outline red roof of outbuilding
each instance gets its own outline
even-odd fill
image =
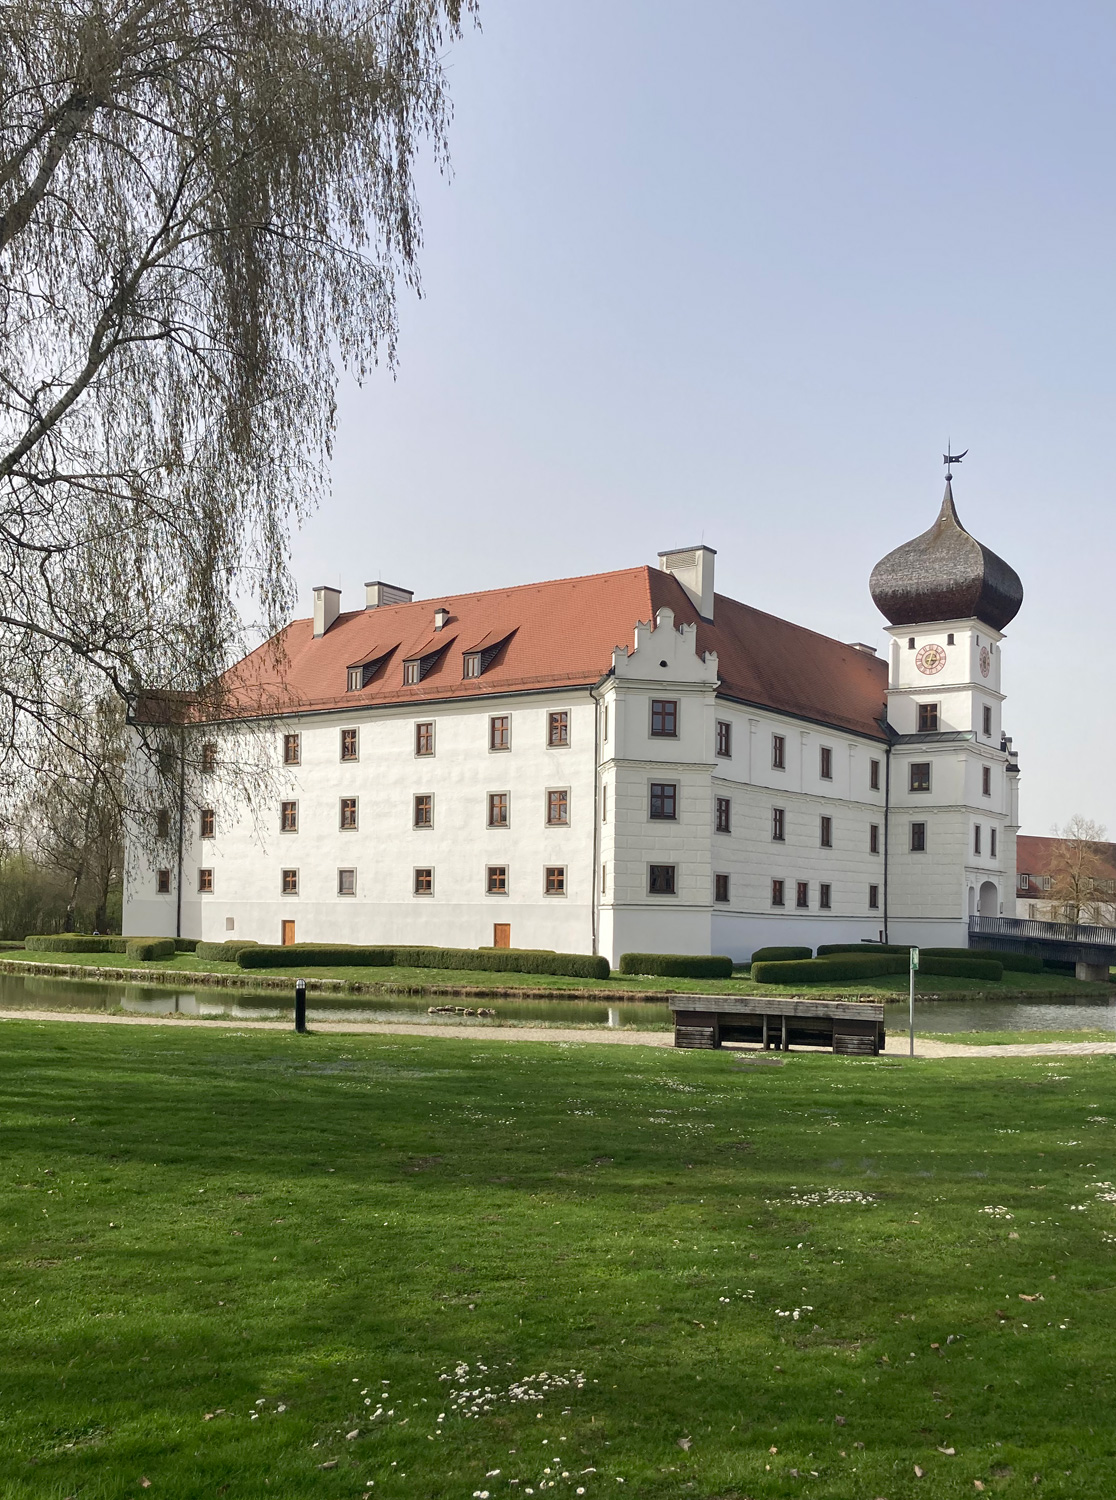
[[[653,621],[658,608],[671,608],[677,625],[697,623],[697,650],[717,652],[721,695],[881,740],[887,670],[881,659],[718,594],[714,604],[715,623],[703,622],[675,577],[644,565],[633,569],[343,613],[322,637],[314,638],[312,619],[298,620],[224,674],[225,711],[234,714],[276,714],[448,700],[594,684],[609,672],[615,647],[633,647],[636,622]],[[510,638],[480,679],[462,677],[462,653]],[[402,663],[438,648],[444,639],[450,647],[418,684],[404,685]],[[392,654],[365,689],[347,692],[347,667]],[[451,615],[442,633],[433,630],[433,610],[441,606]]]
[[[1019,834],[1016,843],[1016,873],[1037,876],[1052,875],[1055,871],[1055,857],[1059,850],[1065,847],[1067,841],[1056,837],[1040,836],[1030,836]],[[1116,879],[1116,844],[1100,841],[1090,841],[1090,850],[1097,858],[1097,865],[1089,867],[1089,873],[1096,879]]]

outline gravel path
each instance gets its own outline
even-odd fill
[[[533,1026],[497,1027],[391,1022],[313,1021],[311,1031],[326,1034],[364,1034],[446,1038],[479,1042],[560,1042],[568,1045],[586,1043],[663,1047],[673,1047],[672,1032]],[[0,1010],[0,1021],[68,1022],[116,1025],[289,1031],[292,1023],[285,1020],[242,1020],[188,1017],[180,1015],[150,1016],[25,1009]],[[1065,1056],[1116,1054],[1116,1042],[1104,1042],[967,1045],[916,1039],[916,1057],[927,1059]],[[907,1037],[893,1033],[884,1056],[892,1059],[909,1055]]]

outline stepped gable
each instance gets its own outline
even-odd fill
[[[653,620],[659,607],[673,609],[676,625],[697,624],[698,651],[717,653],[723,696],[882,740],[887,666],[875,656],[717,594],[714,624],[703,621],[673,575],[645,566],[620,571],[342,613],[322,636],[314,638],[312,619],[297,620],[230,670],[221,681],[224,716],[251,717],[463,700],[499,694],[595,684],[611,670],[613,648],[633,645],[636,622]],[[464,679],[462,656],[493,643],[504,643],[479,678]],[[404,685],[402,663],[440,648],[445,647],[420,682]],[[384,659],[366,688],[346,691],[348,667]],[[450,615],[441,632],[433,629],[434,610],[441,607]]]
[[[932,528],[892,551],[875,565],[869,582],[873,601],[893,626],[974,618],[1000,632],[1018,613],[1024,597],[1022,583],[1012,567],[966,531],[956,514],[950,481],[947,477],[942,507]]]

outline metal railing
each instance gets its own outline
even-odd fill
[[[1116,928],[1102,926],[1065,924],[1032,919],[971,916],[969,920],[969,931],[971,935],[993,936],[1077,943],[1093,947],[1116,947]]]

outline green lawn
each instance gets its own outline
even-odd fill
[[[296,977],[340,980],[365,987],[424,992],[432,987],[445,988],[590,990],[604,995],[617,991],[716,993],[879,997],[885,1000],[907,997],[908,977],[902,975],[850,982],[845,986],[800,984],[792,986],[759,985],[744,977],[725,980],[664,979],[616,974],[606,981],[563,976],[431,969],[338,967],[306,968],[295,966],[246,971],[234,964],[199,960],[189,953],[150,963],[121,955],[9,952],[0,957],[17,962],[37,962],[177,972],[186,977],[206,973],[289,978],[292,986]],[[1079,982],[1072,975],[1008,973],[998,985],[974,980],[925,976],[918,981],[919,993],[998,997],[1019,995],[1088,997],[1111,995],[1114,985]]]
[[[0,1495],[6,1500],[302,1496],[443,1500],[550,1495],[862,1500],[1007,1494],[1087,1500],[1116,1494],[1111,1418],[1116,1314],[1116,1207],[1114,1058],[936,1062],[798,1055],[782,1059],[621,1047],[158,1029],[18,1021],[0,1025],[5,1363],[0,1380]]]

